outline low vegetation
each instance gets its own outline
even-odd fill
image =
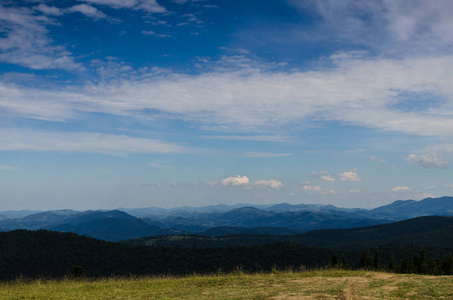
[[[7,299],[184,299],[318,299],[453,299],[453,277],[445,276],[407,275],[390,273],[363,271],[365,270],[351,271],[331,269],[333,270],[303,271],[287,271],[281,272],[276,270],[266,273],[245,274],[240,270],[227,274],[205,275],[194,275],[182,277],[152,277],[108,278],[92,280],[81,277],[73,279],[53,280],[40,280],[26,281],[21,279],[0,284],[0,299]]]

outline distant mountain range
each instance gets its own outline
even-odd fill
[[[384,206],[369,210],[340,208],[330,205],[312,205],[302,204],[294,205],[285,203],[270,205],[252,205],[238,204],[233,206],[219,205],[200,207],[183,207],[172,209],[151,208],[133,209],[121,209],[110,211],[83,211],[63,210],[38,212],[34,211],[0,212],[0,231],[8,231],[18,229],[28,229],[32,230],[45,229],[66,232],[72,232],[99,239],[111,241],[118,241],[155,235],[166,235],[195,234],[211,236],[242,233],[251,234],[290,235],[320,229],[339,229],[378,225],[423,216],[453,216],[453,197],[442,197],[440,198],[427,198],[420,201],[408,200],[404,201],[400,200]]]

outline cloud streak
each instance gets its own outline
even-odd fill
[[[426,168],[435,168],[444,169],[448,167],[448,161],[440,157],[439,156],[436,152],[430,152],[432,153],[420,154],[422,155],[415,154],[411,154],[406,157],[406,161],[411,164],[416,164],[422,166]]]
[[[33,10],[28,8],[23,7],[19,8],[0,6],[0,25],[4,34],[0,39],[0,61],[19,65],[34,69],[55,69],[59,68],[68,69],[82,69],[81,65],[75,62],[71,53],[61,46],[56,46],[52,45],[52,41],[48,36],[47,25],[59,25],[55,21],[44,15],[34,15]],[[38,7],[39,10],[48,14],[58,15],[61,12],[57,9],[43,5]]]
[[[0,150],[4,150],[8,151],[19,150],[53,151],[66,152],[78,152],[99,153],[113,155],[121,155],[135,153],[154,153],[158,154],[173,153],[187,153],[189,150],[182,145],[159,140],[156,140],[119,135],[83,132],[73,133],[40,131],[36,130],[0,130]]]
[[[318,121],[339,121],[375,129],[424,136],[452,138],[453,116],[453,70],[447,67],[453,63],[453,56],[398,60],[378,59],[374,60],[354,59],[338,62],[334,68],[318,71],[284,73],[263,71],[246,73],[229,72],[194,75],[174,74],[149,74],[149,78],[130,80],[118,80],[89,85],[76,89],[67,88],[63,91],[30,89],[22,87],[0,86],[6,93],[6,100],[0,101],[0,108],[24,117],[59,120],[84,112],[99,112],[121,116],[141,117],[141,111],[154,110],[161,112],[158,117],[174,118],[206,125],[217,125],[228,131],[259,132],[279,129],[293,123],[307,124],[314,119]],[[435,98],[442,98],[442,102],[425,101],[423,110],[410,110],[397,108],[413,99],[406,99],[408,94],[429,93]],[[249,139],[246,137],[217,137],[204,138],[229,139]],[[47,103],[46,107],[51,109],[39,109],[40,103]],[[31,107],[37,110],[31,112]]]

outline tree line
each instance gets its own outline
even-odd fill
[[[376,271],[383,271],[406,274],[446,275],[453,275],[453,256],[450,252],[446,254],[443,259],[436,257],[428,257],[427,252],[425,248],[421,248],[418,253],[414,253],[413,247],[409,247],[407,253],[398,264],[392,252],[386,266],[382,261],[382,260],[379,248],[376,248],[372,251],[366,248],[361,251],[361,254],[356,266],[350,265],[343,253],[340,259],[335,252],[331,258],[330,267],[344,269],[352,269],[356,268],[360,269]]]

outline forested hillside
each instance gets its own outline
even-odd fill
[[[64,233],[41,230],[37,231],[17,230],[0,233],[0,280],[13,279],[22,276],[29,278],[48,277],[57,278],[67,275],[75,265],[81,266],[86,275],[92,277],[102,277],[114,275],[144,275],[173,274],[214,273],[220,270],[227,272],[240,268],[246,271],[257,271],[270,270],[274,267],[280,268],[305,266],[310,267],[323,266],[329,264],[330,258],[333,254],[333,250],[285,243],[267,245],[231,248],[208,249],[164,247],[135,247],[122,244],[102,241],[69,233]]]
[[[217,236],[215,237],[194,235],[174,237],[175,236],[157,236],[147,237],[126,241],[124,242],[131,245],[154,245],[188,247],[220,247],[241,246],[262,244],[278,242],[288,242],[306,245],[322,247],[329,247],[347,250],[352,250],[361,249],[366,247],[371,248],[386,245],[410,245],[422,247],[436,247],[453,248],[453,217],[434,217],[422,217],[386,224],[364,227],[348,229],[333,229],[317,230],[301,234],[284,236],[252,234],[237,234]],[[247,231],[243,227],[241,231]]]

